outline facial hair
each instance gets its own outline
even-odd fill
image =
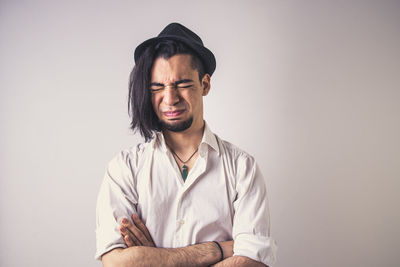
[[[162,128],[173,132],[181,132],[187,130],[192,125],[193,121],[193,117],[192,117],[187,120],[179,123],[170,124],[162,120],[160,120],[160,125],[161,123]]]

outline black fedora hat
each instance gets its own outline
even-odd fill
[[[178,23],[171,23],[164,28],[157,37],[152,38],[147,40],[142,43],[135,49],[134,55],[135,63],[137,61],[146,49],[146,48],[163,40],[174,40],[179,41],[185,44],[195,52],[199,56],[203,63],[205,68],[206,73],[207,73],[211,76],[215,70],[216,66],[216,61],[214,56],[212,52],[204,46],[202,41],[200,37],[192,31],[184,26]]]

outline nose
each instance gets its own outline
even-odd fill
[[[171,85],[170,86],[166,86],[164,91],[163,100],[164,103],[169,106],[172,106],[179,102],[179,95],[178,90],[176,90],[175,86]]]

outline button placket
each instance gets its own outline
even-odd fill
[[[185,189],[183,188],[182,187],[179,191],[179,199],[177,204],[176,217],[176,241],[178,245],[179,246],[183,245],[182,242],[184,238],[182,237],[185,221],[185,215],[183,210],[183,206],[182,204],[184,200],[185,194]]]

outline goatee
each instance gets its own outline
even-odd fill
[[[179,132],[184,131],[187,129],[191,126],[193,121],[193,117],[192,117],[187,120],[179,123],[175,123],[171,124],[166,122],[162,120],[160,120],[160,125],[161,123],[162,128],[173,132]]]

